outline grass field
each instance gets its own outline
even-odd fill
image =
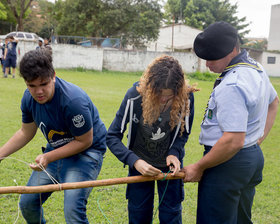
[[[121,101],[126,91],[134,82],[139,80],[141,73],[100,72],[88,71],[58,70],[57,75],[62,78],[79,86],[87,92],[98,109],[102,120],[108,128],[115,115]],[[263,181],[257,188],[252,214],[254,223],[259,224],[280,224],[280,168],[279,164],[280,160],[280,142],[279,138],[280,128],[280,115],[278,114],[276,122],[270,134],[262,146],[265,158],[265,166],[263,176]],[[109,223],[98,208],[99,206],[111,223],[127,223],[127,202],[125,199],[125,185],[116,185],[113,186],[94,188],[89,199],[87,212],[90,223]],[[7,79],[0,78],[0,113],[2,118],[0,120],[0,146],[6,142],[21,125],[21,118],[20,103],[23,92],[26,87],[22,79],[17,76],[16,79],[9,78]],[[198,83],[198,87],[202,90],[199,92],[195,93],[195,118],[193,126],[192,133],[186,146],[186,155],[184,161],[185,165],[196,161],[202,156],[203,148],[198,143],[198,138],[200,130],[200,124],[208,98],[212,88],[213,82],[191,79],[190,83]],[[6,159],[0,165],[0,187],[6,186],[25,185],[31,173],[31,169],[24,163],[13,159]],[[50,224],[65,224],[63,212],[63,192],[54,192],[49,200],[45,203],[44,208],[45,217]],[[8,194],[6,195],[0,195],[0,224],[7,224],[14,223],[18,214],[18,203],[19,195],[15,194]],[[183,224],[194,224],[196,211],[197,183],[185,183],[185,199],[183,203]],[[127,176],[127,170],[108,150],[106,154],[101,172],[98,179],[107,179]],[[46,141],[39,130],[34,140],[21,150],[11,156],[29,163],[33,161],[40,152],[41,146],[45,145]],[[272,82],[278,93],[280,93],[280,78],[271,78]],[[20,214],[17,223],[26,223]],[[153,223],[158,223],[157,217]]]

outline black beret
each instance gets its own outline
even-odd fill
[[[233,26],[226,22],[220,21],[222,22],[216,22],[208,26],[203,32],[199,33],[195,39],[194,44],[194,51],[198,57],[207,60],[217,60],[222,58],[228,55],[234,48],[237,42],[238,36],[237,30]]]

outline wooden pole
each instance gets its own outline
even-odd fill
[[[66,183],[37,186],[18,186],[0,187],[0,194],[18,193],[19,194],[30,194],[34,193],[51,192],[65,190],[83,188],[94,187],[107,186],[121,184],[136,183],[150,181],[161,180],[165,179],[167,180],[180,179],[184,178],[185,174],[183,172],[179,172],[176,176],[171,176],[171,174],[164,174],[162,173],[158,175],[153,177],[143,176],[134,176],[118,178],[99,180],[79,182]]]

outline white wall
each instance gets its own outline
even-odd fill
[[[280,4],[276,4],[278,5],[272,5],[271,7],[271,11],[270,28],[268,41],[268,45],[267,49],[270,50],[280,50],[280,27],[279,23],[280,19]]]
[[[208,71],[205,60],[200,59],[192,52],[166,52],[144,51],[128,51],[112,50],[97,48],[89,48],[76,45],[59,44],[55,45],[52,45],[53,53],[53,63],[55,68],[73,68],[82,67],[86,69],[100,70],[104,69],[102,68],[113,71],[122,71],[126,72],[133,71],[144,71],[151,62],[158,56],[165,54],[175,57],[179,62],[186,73],[194,72],[198,70],[202,72]],[[258,54],[258,60],[263,66],[269,76],[280,76],[280,54],[267,52],[263,52]],[[17,48],[18,54],[18,63],[25,53],[30,50],[36,49],[37,43],[20,41]],[[276,64],[267,64],[267,57],[275,57]]]
[[[95,48],[88,48],[76,45],[60,44],[58,45],[52,45],[53,57],[53,64],[55,68],[73,68],[82,67],[88,69],[98,70],[102,71],[103,61],[103,50]],[[37,46],[36,42],[19,41],[17,49],[18,53],[18,63],[25,53],[31,50],[35,50]]]
[[[151,42],[147,49],[151,51],[171,51],[172,47],[172,34],[173,36],[173,49],[189,49],[193,47],[193,43],[196,36],[202,31],[198,29],[188,26],[181,24],[175,24],[172,29],[172,25],[160,28],[159,36],[156,42]],[[172,31],[173,28],[173,33]]]
[[[143,51],[128,51],[112,50],[97,48],[89,48],[76,45],[61,44],[52,45],[53,53],[53,63],[55,68],[71,68],[82,67],[86,69],[100,70],[105,69],[115,71],[122,71],[126,72],[131,71],[144,71],[147,67],[153,60],[155,58],[161,55],[166,54],[175,57],[180,63],[182,67],[185,72],[195,72],[199,67],[201,71],[206,71],[205,61],[199,62],[199,60],[194,53],[190,52],[186,53],[172,52],[165,52]],[[20,52],[18,63],[20,60],[26,52],[31,50],[36,49],[37,43],[20,41],[18,45],[18,52]]]
[[[76,45],[60,44],[58,45],[52,45],[53,53],[53,63],[55,68],[75,68],[80,67],[88,69],[98,70],[101,71],[103,66],[103,51],[102,49],[94,48],[89,48]]]
[[[262,63],[261,63],[265,69],[267,74],[270,76],[280,77],[280,54],[267,52],[263,52],[262,57]],[[268,64],[268,57],[275,57],[275,64]]]
[[[103,67],[108,70],[119,71],[144,71],[147,67],[155,58],[164,54],[169,55],[174,57],[178,60],[182,67],[185,72],[195,72],[198,67],[198,58],[192,53],[181,53],[163,52],[141,51],[116,51],[104,50],[104,54]]]

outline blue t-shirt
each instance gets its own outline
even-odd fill
[[[15,57],[17,56],[16,51],[17,42],[8,42],[7,47],[6,45],[7,49],[7,56],[6,56],[7,58],[11,57]]]
[[[74,136],[81,136],[93,128],[93,144],[86,150],[82,152],[91,156],[92,152],[100,151],[103,155],[106,150],[106,134],[107,132],[104,124],[101,120],[97,109],[87,94],[79,87],[73,84],[56,77],[55,88],[55,92],[52,100],[44,104],[40,104],[35,101],[31,95],[28,89],[26,89],[23,96],[21,105],[22,115],[22,123],[30,123],[34,121],[44,135],[51,147],[58,148],[68,143],[74,139]]]

